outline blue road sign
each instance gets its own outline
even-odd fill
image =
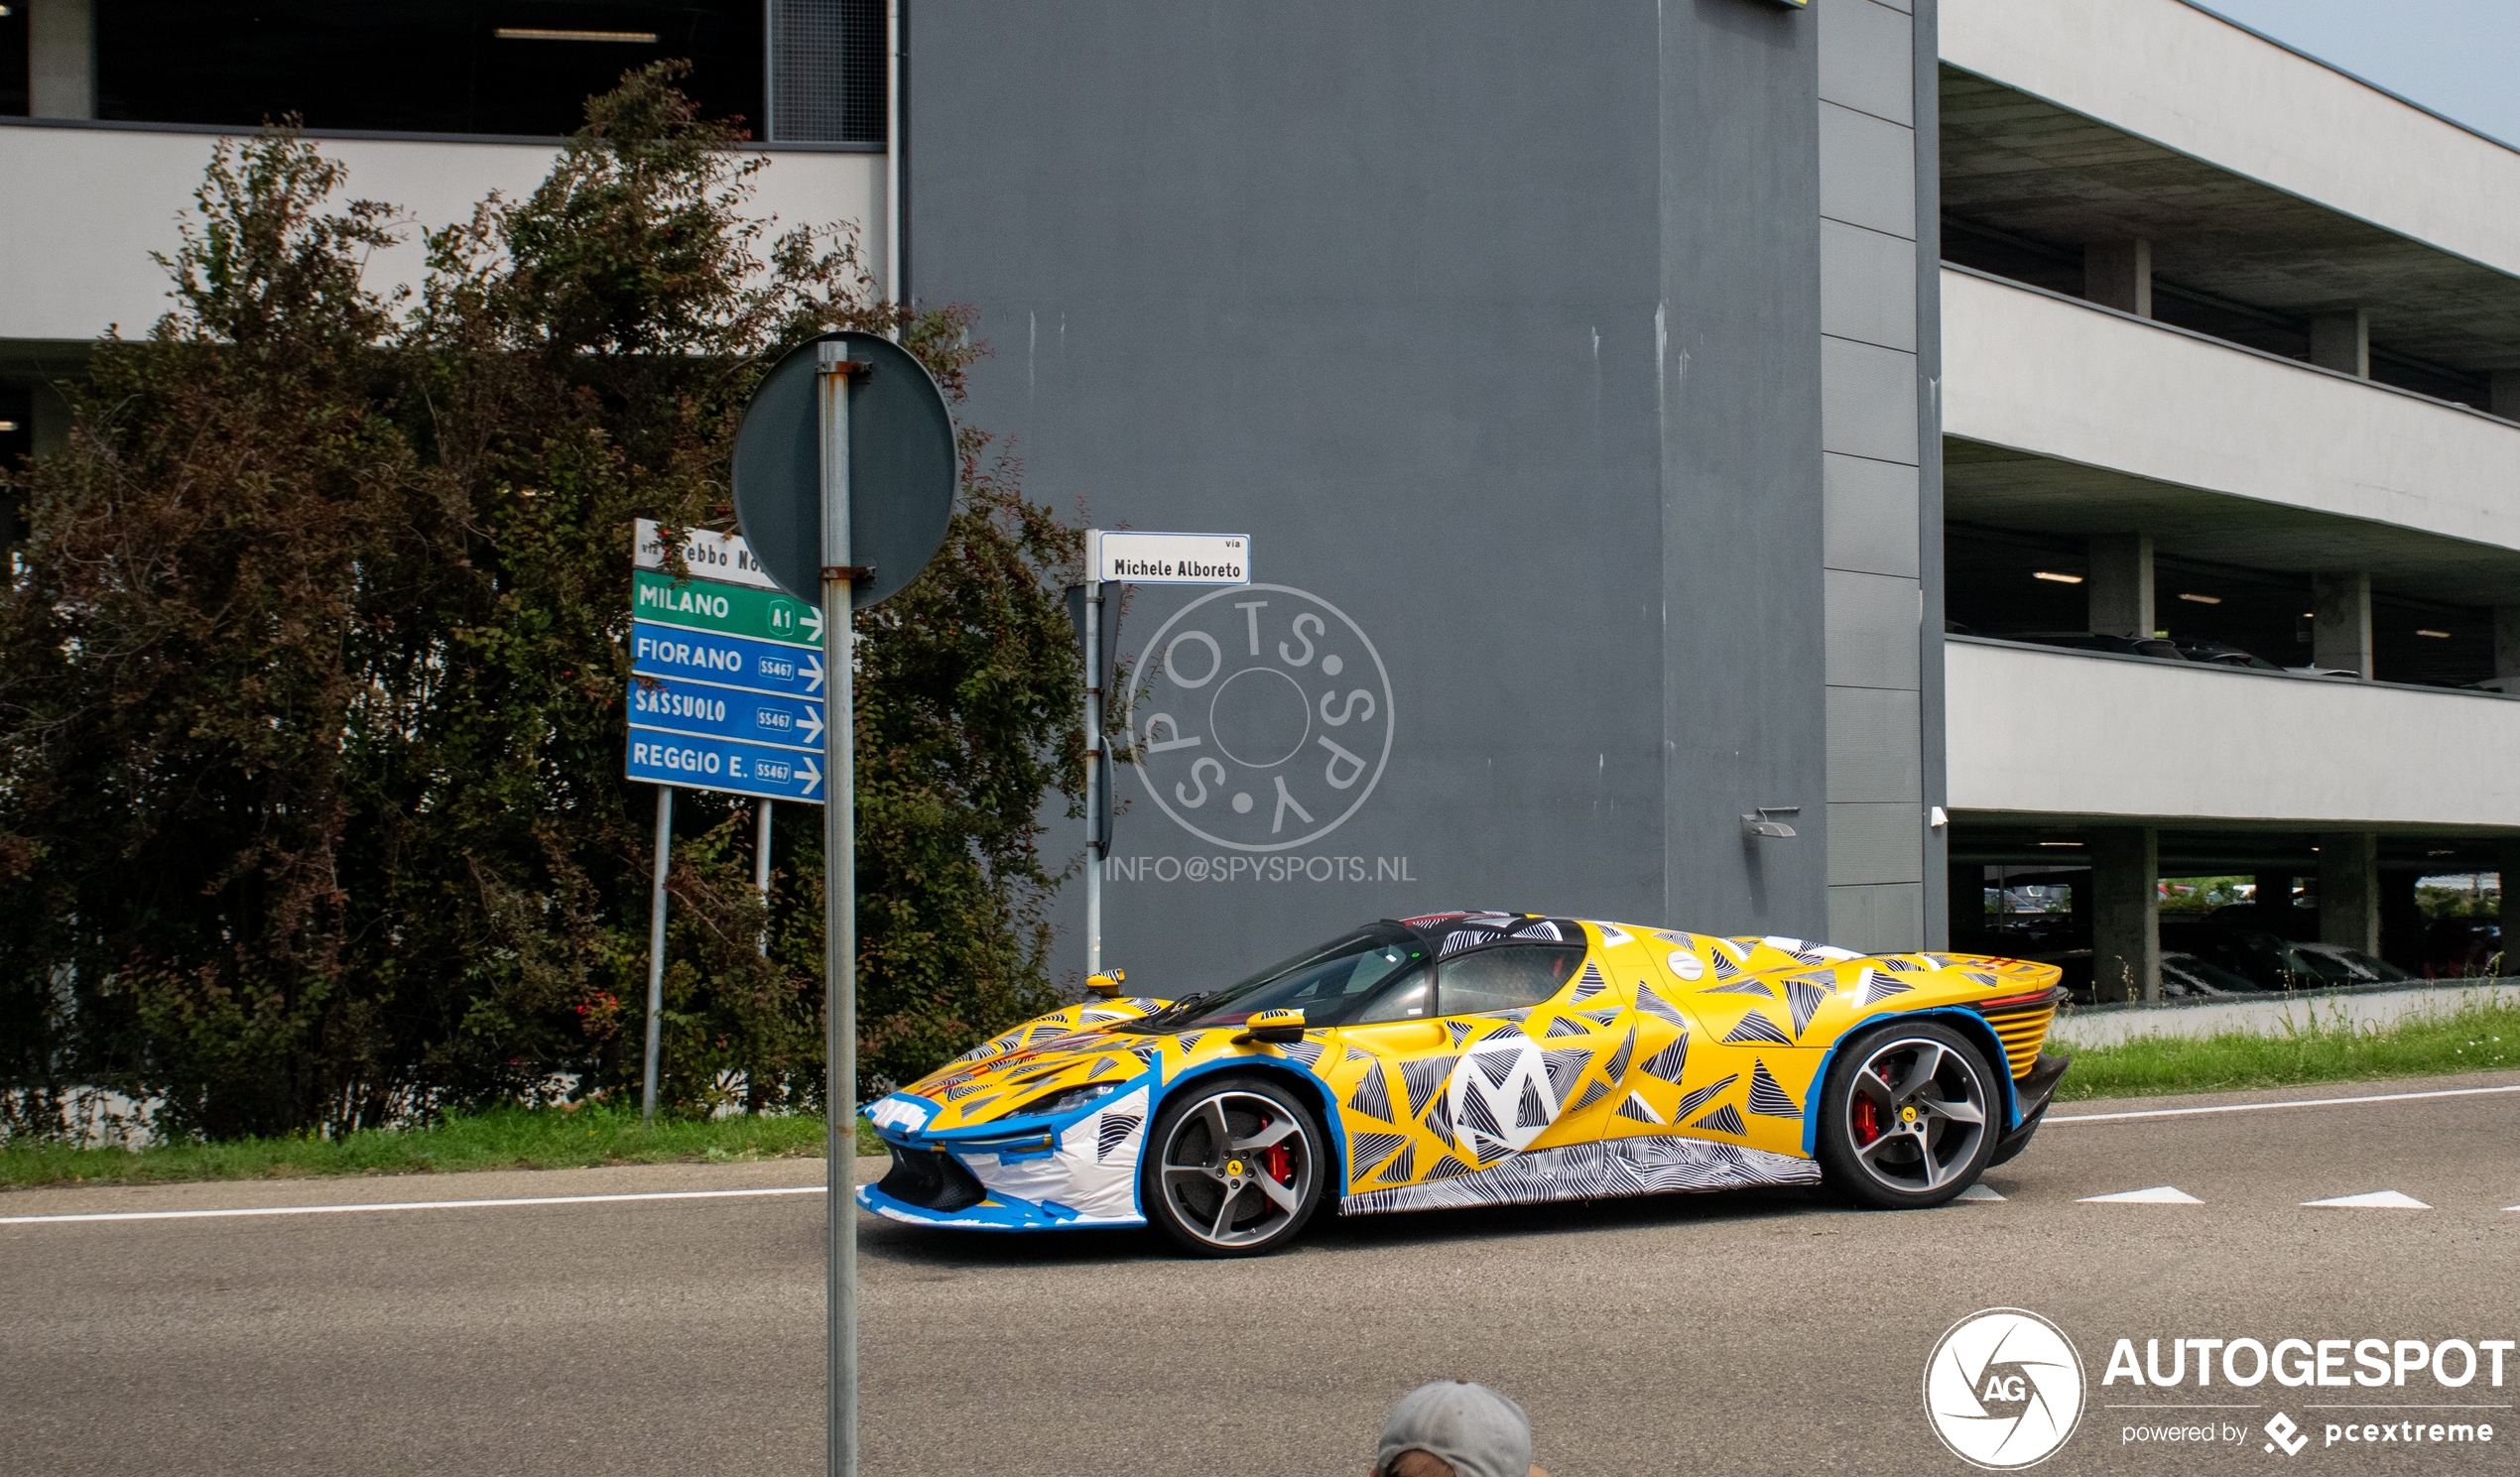
[[[686,678],[795,697],[822,698],[825,675],[819,651],[634,620],[632,635],[634,673],[645,676]]]
[[[672,678],[634,677],[629,683],[629,725],[635,730],[646,729],[820,752],[824,727],[824,705],[817,701],[756,692],[744,688]]]
[[[819,758],[812,753],[773,749],[722,739],[689,737],[635,728],[629,733],[627,777],[633,780],[791,801],[823,804],[825,786]]]

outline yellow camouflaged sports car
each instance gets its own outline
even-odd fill
[[[1220,1256],[1265,1253],[1293,1238],[1329,1194],[1350,1214],[1822,1181],[1859,1203],[1891,1208],[1941,1205],[2028,1144],[2068,1063],[2041,1049],[2063,991],[2053,965],[1943,953],[1861,956],[1793,938],[1730,938],[1535,915],[1462,912],[1366,925],[1228,987],[1177,999],[1092,1000],[1019,1027],[865,1110],[894,1157],[889,1174],[858,1192],[869,1211],[912,1223],[1004,1231],[1154,1224],[1191,1252]]]

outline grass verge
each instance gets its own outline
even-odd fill
[[[2202,1038],[2147,1036],[2112,1046],[2071,1049],[2075,1060],[2058,1091],[2061,1100],[2186,1094],[2305,1084],[2520,1069],[2520,1008],[2471,1000],[2456,1010],[2412,1016],[2384,1026],[2351,1024],[2333,1016],[2297,1031],[2275,1035],[2224,1034]]]
[[[822,1158],[825,1127],[820,1117],[745,1117],[642,1124],[637,1114],[592,1105],[573,1110],[510,1108],[448,1117],[426,1129],[362,1131],[334,1139],[280,1138],[155,1146],[137,1152],[23,1143],[0,1144],[0,1188],[86,1184],[138,1184],[226,1179],[262,1179],[678,1163],[726,1163]],[[860,1123],[858,1153],[883,1153],[879,1141]]]
[[[637,1115],[593,1105],[571,1111],[512,1108],[448,1118],[426,1129],[365,1131],[336,1139],[268,1139],[161,1146],[135,1152],[19,1143],[0,1145],[0,1188],[569,1168],[627,1164],[713,1163],[821,1158],[824,1127],[819,1117],[773,1117],[640,1123]],[[2227,1034],[2205,1038],[2146,1037],[2110,1046],[2079,1048],[2058,1095],[2064,1100],[2179,1094],[2520,1068],[2520,1008],[2471,1002],[2456,1011],[2412,1017],[2381,1028],[2329,1020],[2282,1036]],[[858,1153],[881,1154],[881,1143],[860,1123]]]

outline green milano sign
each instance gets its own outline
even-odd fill
[[[695,580],[678,584],[661,571],[637,570],[634,576],[634,616],[639,620],[689,629],[819,649],[822,637],[822,620],[819,610],[775,591],[740,585]]]

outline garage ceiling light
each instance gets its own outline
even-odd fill
[[[2084,576],[2064,572],[2042,570],[2034,572],[2034,579],[2067,584],[2079,584],[2084,582]]]
[[[18,423],[14,421],[0,421],[0,433],[14,432],[20,429]],[[5,9],[0,9],[0,14],[6,14]]]
[[[561,41],[653,45],[658,44],[658,34],[654,32],[640,32],[501,27],[495,30],[495,37],[502,40]]]
[[[2449,639],[2451,635],[2449,632],[2429,629],[2419,628],[2416,632],[2417,636],[2438,639]]]
[[[2084,844],[2078,841],[2043,841],[2038,843],[2041,847],[2054,848],[2079,848]]]
[[[2181,592],[2178,597],[2182,601],[2206,605],[2217,605],[2222,603],[2222,597],[2191,592]]]

